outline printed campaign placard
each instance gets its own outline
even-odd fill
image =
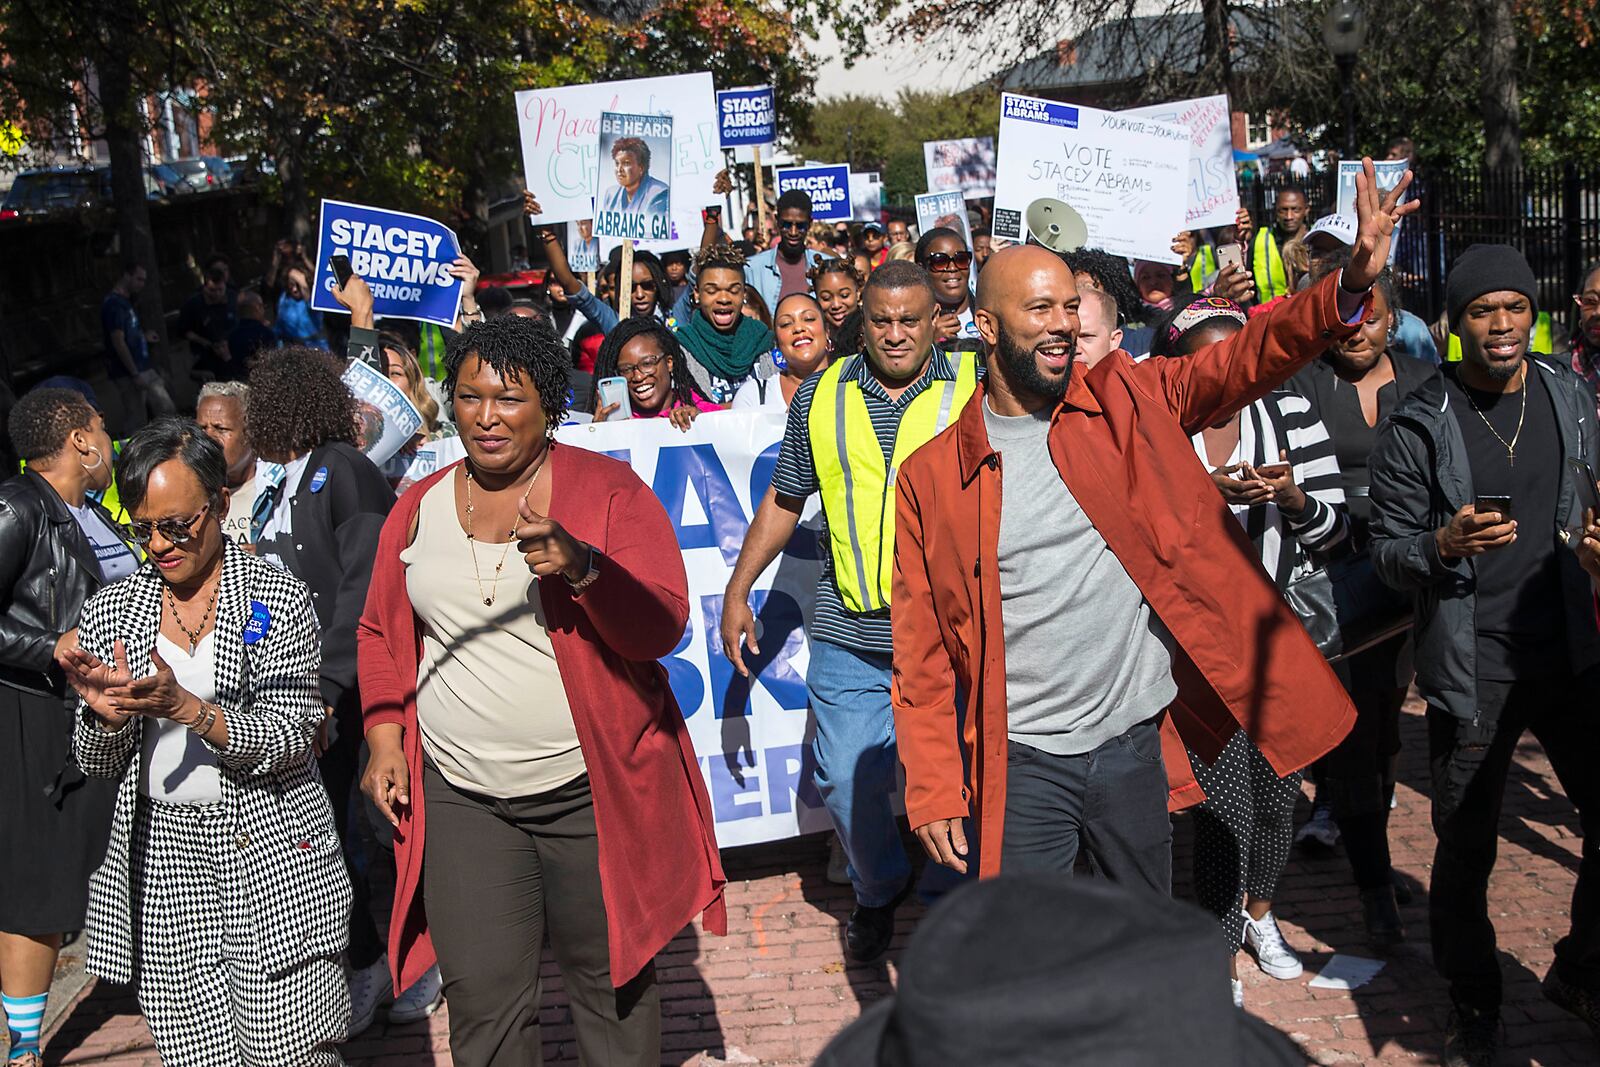
[[[1170,249],[1174,236],[1187,227],[1186,212],[1190,133],[1187,128],[1095,109],[1006,93],[1002,95],[993,236],[1009,241],[1026,241],[1028,209],[1038,200],[1063,201],[1081,216],[1089,232],[1085,247],[1102,249],[1115,255],[1177,264],[1181,259]]]
[[[960,233],[968,249],[972,247],[969,217],[962,194],[958,191],[919,194],[914,198],[919,233],[924,234],[937,227],[948,227]]]
[[[671,240],[672,122],[671,116],[602,112],[599,137],[599,169],[593,231],[601,237],[661,242]]]
[[[967,199],[980,199],[995,195],[996,159],[993,137],[983,137],[923,142],[927,187],[930,192],[958,191]]]
[[[1227,226],[1235,224],[1239,203],[1231,134],[1231,113],[1227,95],[1218,95],[1123,110],[1118,114],[1146,118],[1188,128],[1191,134],[1187,213],[1188,226],[1194,229]]]
[[[705,412],[686,433],[664,419],[637,419],[560,428],[556,440],[626,461],[662,503],[675,531],[688,579],[690,617],[677,647],[662,661],[689,730],[710,797],[719,845],[726,847],[777,840],[828,828],[829,820],[814,781],[815,765],[808,737],[809,701],[804,680],[809,659],[808,631],[824,546],[815,497],[782,555],[756,580],[750,600],[758,621],[760,655],[746,657],[752,677],[741,677],[721,651],[720,620],[724,593],[755,510],[770,484],[787,417],[779,410]]]
[[[776,193],[780,196],[792,187],[809,193],[812,203],[814,221],[851,221],[852,211],[848,164],[780,168],[776,170]]]
[[[849,177],[852,209],[852,220],[856,222],[882,222],[882,184],[879,172],[851,172]]]
[[[539,225],[593,218],[599,168],[599,118],[604,111],[671,116],[673,120],[672,182],[673,232],[670,240],[642,242],[645,248],[657,252],[698,246],[703,230],[700,208],[721,201],[713,191],[715,176],[724,164],[719,142],[714,86],[709,72],[528,90],[515,94],[526,183],[543,210],[535,220]]]
[[[373,293],[375,317],[403,318],[454,326],[461,298],[461,280],[448,272],[460,252],[455,232],[435,220],[416,215],[326,199],[322,203],[312,307],[320,311],[343,313],[347,310],[334,298],[335,280],[329,258],[337,254],[348,255],[353,272],[365,280]]]
[[[594,223],[592,219],[573,220],[567,223],[567,256],[569,269],[576,274],[600,270],[600,243],[594,232]]]
[[[1341,160],[1338,165],[1336,211],[1353,220],[1357,219],[1356,202],[1357,187],[1356,178],[1362,171],[1361,160]],[[1380,195],[1385,195],[1401,181],[1410,164],[1408,160],[1383,160],[1374,162],[1374,174]],[[1400,245],[1399,237],[1404,219],[1396,224],[1389,252],[1389,263],[1393,264]],[[1409,190],[1406,199],[1410,196]]]
[[[772,145],[776,139],[775,98],[772,85],[718,90],[716,94],[719,123],[720,144],[723,149]]]
[[[410,442],[422,425],[421,415],[403,391],[381,371],[364,362],[351,360],[342,378],[358,402],[358,435],[357,446],[373,463],[381,468],[404,446]]]

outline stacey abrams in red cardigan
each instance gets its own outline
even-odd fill
[[[362,787],[394,825],[398,876],[389,943],[396,988],[406,988],[438,958],[451,1006],[452,1052],[460,1067],[538,1063],[539,938],[547,925],[574,1009],[580,1053],[585,1063],[659,1063],[659,1008],[651,960],[697,914],[711,933],[725,934],[724,884],[709,801],[685,724],[659,660],[679,642],[688,618],[687,582],[675,535],[661,504],[626,464],[552,440],[566,403],[566,352],[547,325],[520,317],[475,324],[451,342],[447,380],[468,458],[414,486],[398,501],[383,530],[359,638],[361,689],[371,757]],[[574,742],[548,758],[509,760],[504,753],[542,744],[552,730]],[[511,656],[485,654],[520,631]]]

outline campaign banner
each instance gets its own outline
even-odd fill
[[[543,209],[535,221],[540,225],[594,218],[599,168],[600,115],[605,112],[671,116],[673,121],[672,180],[673,227],[670,240],[641,242],[643,248],[657,252],[698,247],[703,230],[700,208],[722,201],[712,190],[716,174],[725,166],[719,143],[715,91],[709,72],[526,90],[515,93],[526,185]]]
[[[460,251],[455,232],[438,222],[418,215],[324,199],[321,208],[315,277],[310,302],[316,310],[343,314],[347,311],[335,298],[333,291],[336,284],[330,261],[333,255],[348,255],[353,272],[365,280],[373,293],[375,317],[411,319],[453,327],[459,311],[462,281],[449,272]]]
[[[1091,108],[1002,93],[993,236],[1010,241],[1026,241],[1030,208],[1049,209],[1065,203],[1080,219],[1088,232],[1082,246],[1101,249],[1118,256],[1178,264],[1181,258],[1170,250],[1174,236],[1185,229],[1190,132],[1187,128]],[[1056,217],[1070,214],[1057,208]]]
[[[776,170],[776,194],[780,196],[789,189],[798,188],[808,193],[812,202],[814,221],[851,221],[852,209],[848,164],[780,168]]]
[[[594,232],[594,223],[592,219],[583,219],[567,222],[567,256],[569,269],[576,274],[599,270],[601,260],[600,243]]]
[[[930,192],[958,191],[965,199],[981,199],[995,195],[996,163],[994,139],[989,137],[923,142],[927,187]]]
[[[851,172],[849,176],[852,222],[877,222],[881,224],[882,218],[882,184],[879,172]]]
[[[1191,133],[1188,193],[1186,204],[1188,226],[1193,229],[1227,226],[1235,224],[1239,203],[1231,134],[1231,113],[1227,95],[1221,94],[1124,110],[1118,114],[1150,119],[1187,128]]]
[[[1353,221],[1357,219],[1356,200],[1357,189],[1356,178],[1362,171],[1362,163],[1358,160],[1348,161],[1342,160],[1338,163],[1336,212],[1345,215]],[[1374,162],[1374,174],[1380,195],[1385,195],[1401,181],[1410,164],[1408,160],[1383,160]],[[1388,263],[1393,264],[1400,243],[1399,238],[1404,219],[1396,224],[1390,247]]]
[[[915,196],[918,231],[924,235],[935,227],[948,227],[960,233],[969,251],[973,245],[969,219],[963,195],[958,191],[919,194]]]
[[[412,440],[422,425],[422,417],[406,394],[380,370],[360,360],[351,360],[343,375],[343,380],[358,403],[357,424],[357,447],[380,469]]]
[[[776,140],[775,98],[772,85],[718,90],[716,96],[720,144],[723,149],[772,145]]]
[[[672,119],[666,116],[603,112],[600,120],[598,191],[594,216],[594,232],[600,237],[662,242],[670,240],[672,233],[671,205]]]
[[[691,735],[712,804],[718,841],[724,847],[783,839],[827,828],[830,824],[813,779],[814,764],[808,739],[809,711],[805,678],[809,657],[807,634],[824,547],[814,502],[783,554],[756,580],[750,601],[758,622],[760,655],[747,657],[752,677],[742,678],[721,651],[720,621],[724,592],[756,508],[770,483],[787,417],[782,411],[751,410],[704,413],[686,433],[664,419],[637,419],[560,428],[557,441],[607,454],[627,462],[660,500],[675,530],[688,578],[690,618],[677,647],[663,661]]]

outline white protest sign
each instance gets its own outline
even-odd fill
[[[373,463],[381,468],[404,446],[411,441],[422,425],[422,418],[414,405],[401,389],[382,372],[364,362],[351,360],[343,375],[343,380],[357,401],[358,447]]]
[[[994,139],[989,137],[923,142],[927,190],[934,193],[952,191],[960,192],[965,199],[980,199],[993,196],[995,191],[996,163]]]
[[[1239,205],[1231,132],[1231,113],[1227,95],[1216,95],[1124,110],[1121,115],[1150,119],[1187,128],[1191,133],[1187,210],[1188,227],[1194,229],[1234,225]]]
[[[879,172],[849,172],[849,183],[852,208],[852,222],[881,222],[882,212],[882,186]]]
[[[972,246],[972,236],[970,230],[970,222],[964,199],[959,191],[917,194],[914,199],[919,233],[925,235],[934,228],[943,227],[953,229],[961,235],[964,244],[970,250]]]
[[[806,627],[811,617],[824,546],[814,502],[786,550],[755,583],[750,602],[759,622],[761,655],[746,660],[752,667],[752,679],[741,678],[720,650],[720,617],[724,591],[757,505],[769,486],[786,420],[782,411],[750,410],[703,413],[685,433],[665,419],[638,419],[560,428],[558,442],[605,453],[629,463],[662,503],[676,532],[688,579],[691,617],[679,645],[663,662],[689,729],[710,796],[719,844],[725,847],[784,839],[831,825],[813,780],[814,763],[807,739],[808,697],[804,681],[809,655]]]
[[[1059,200],[1073,207],[1088,227],[1087,247],[1102,249],[1115,255],[1175,264],[1181,260],[1170,248],[1174,237],[1187,227],[1185,210],[1190,134],[1186,128],[1094,109],[1006,93],[1002,95],[993,236],[1007,240],[1026,241],[1028,208],[1039,200]]]
[[[704,227],[699,213],[704,206],[721,202],[712,187],[717,173],[724,165],[719,144],[718,121],[712,76],[700,73],[519,91],[515,96],[527,188],[533,192],[543,212],[534,221],[542,225],[594,217],[601,114],[606,111],[672,116],[672,203],[673,235],[669,240],[639,242],[640,247],[658,252],[698,246]]]

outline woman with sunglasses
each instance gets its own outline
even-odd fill
[[[771,371],[772,332],[762,322],[743,313],[747,285],[744,256],[728,245],[712,245],[702,250],[695,259],[694,313],[674,331],[689,358],[688,371],[697,393],[720,406],[729,403],[740,386],[755,373]]]
[[[622,377],[627,384],[632,419],[667,417],[680,430],[688,431],[700,412],[721,410],[721,406],[707,400],[696,392],[688,370],[689,360],[673,333],[662,323],[652,318],[640,316],[624,320],[606,336],[596,360],[595,383],[610,377]],[[590,401],[594,409],[594,423],[612,420],[620,408],[620,403],[600,404],[597,385]]]
[[[319,631],[308,590],[301,582],[237,547],[221,530],[229,501],[223,450],[189,419],[166,418],[135,434],[118,460],[118,483],[149,564],[97,593],[84,608],[76,643],[56,658],[79,698],[72,749],[85,773],[117,782],[115,812],[104,862],[90,881],[87,969],[107,981],[133,984],[162,1060],[169,1064],[277,1063],[336,1065],[351,1012],[339,956],[346,943],[351,892],[333,815],[311,753],[324,712],[319,685]]]
[[[88,879],[103,855],[115,791],[105,782],[86,778],[70,759],[70,737],[62,726],[67,683],[54,667],[55,654],[76,643],[75,626],[84,602],[105,584],[133,572],[139,561],[120,538],[113,517],[90,496],[112,484],[112,445],[102,417],[75,389],[40,388],[24,395],[9,412],[8,436],[27,469],[0,485],[0,856],[0,999],[11,1036],[10,1063],[39,1067],[41,1023],[63,933],[82,928],[88,903]]]
[[[542,243],[552,277],[563,289],[570,307],[583,315],[601,331],[607,334],[624,317],[641,315],[666,318],[672,308],[667,296],[671,290],[663,263],[652,253],[640,250],[634,253],[630,307],[624,310],[615,306],[620,270],[620,247],[613,250],[601,271],[596,287],[608,291],[604,298],[590,291],[571,270],[555,227],[535,225],[536,234]],[[532,192],[524,191],[524,215],[532,219],[542,211]]]
[[[934,227],[922,236],[916,246],[915,261],[930,274],[936,301],[936,341],[942,345],[975,351],[982,347],[973,317],[975,299],[970,287],[972,256],[960,232],[947,227]]]
[[[845,259],[827,259],[820,262],[808,272],[813,294],[823,313],[830,338],[836,334],[849,314],[859,306],[865,278],[853,263]]]
[[[775,321],[775,373],[765,377],[753,376],[741,386],[731,405],[735,409],[764,408],[787,409],[800,384],[829,364],[831,353],[824,312],[816,298],[804,293],[794,293],[780,300]]]

